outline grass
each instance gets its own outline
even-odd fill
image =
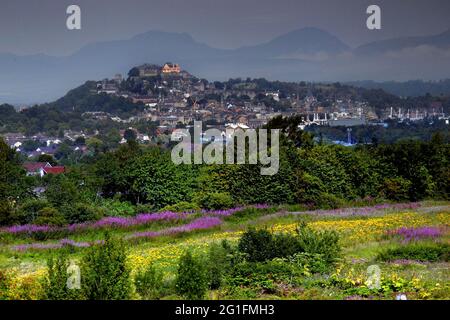
[[[179,256],[188,248],[195,254],[205,254],[211,243],[227,240],[235,243],[247,226],[265,227],[275,232],[294,232],[299,221],[307,221],[312,228],[319,230],[327,229],[339,231],[344,254],[343,258],[332,274],[324,275],[313,275],[299,279],[295,285],[287,283],[274,283],[273,292],[266,292],[258,287],[228,288],[209,292],[209,298],[220,299],[337,299],[357,298],[392,299],[391,293],[397,290],[409,291],[409,297],[417,299],[450,299],[450,270],[448,262],[400,263],[393,261],[378,261],[377,257],[381,251],[399,246],[395,239],[386,239],[383,235],[386,231],[401,227],[434,226],[450,226],[450,204],[445,202],[423,202],[420,208],[404,210],[400,209],[380,210],[368,216],[349,216],[341,217],[325,215],[318,215],[313,212],[297,214],[299,207],[279,207],[267,209],[248,209],[226,218],[221,226],[211,229],[154,238],[145,241],[131,242],[128,260],[133,271],[152,263],[168,277],[172,277],[176,271]],[[34,298],[27,286],[32,286],[45,271],[46,260],[54,254],[54,250],[30,251],[19,252],[11,249],[11,245],[35,242],[31,239],[9,238],[7,242],[0,242],[0,271],[13,270],[16,283],[12,296],[18,298]],[[364,289],[364,282],[367,277],[367,267],[376,263],[380,268],[386,284],[386,290],[375,294]],[[77,241],[93,241],[102,238],[102,233],[89,231],[67,237]],[[70,253],[71,259],[78,260],[83,253],[83,249],[77,248]],[[123,237],[137,230],[113,230],[113,235]],[[156,224],[139,230],[158,230],[164,226]],[[439,240],[448,243],[450,235],[446,234]]]

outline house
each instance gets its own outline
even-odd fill
[[[59,174],[67,172],[64,166],[52,166],[50,163],[46,162],[24,162],[23,166],[27,172],[27,176],[38,176],[42,177],[47,174]]]
[[[240,130],[244,131],[250,128],[246,125],[241,123],[233,124],[235,123],[229,123],[225,125],[225,131],[227,139],[231,139],[231,138],[235,133],[236,131]]]
[[[38,175],[42,177],[43,176],[45,175],[44,170],[45,168],[49,168],[52,167],[50,163],[46,162],[25,162],[23,165],[23,166],[27,172],[27,176],[34,176]]]
[[[66,172],[66,170],[64,166],[55,166],[51,167],[47,167],[43,168],[44,174],[61,174]]]

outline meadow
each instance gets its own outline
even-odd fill
[[[202,299],[395,299],[403,293],[408,299],[450,299],[449,243],[450,203],[443,201],[426,201],[398,204],[389,203],[363,207],[356,207],[327,210],[311,210],[295,205],[252,205],[223,210],[194,210],[187,212],[164,212],[146,213],[131,217],[107,217],[95,222],[82,223],[63,226],[27,225],[0,228],[0,299],[45,299],[45,283],[48,278],[48,260],[63,253],[68,261],[78,264],[90,249],[104,245],[105,231],[114,238],[121,239],[126,249],[126,267],[129,272],[130,286],[128,299],[180,299],[188,297],[179,288],[182,258],[187,252],[205,268],[205,275],[220,274],[220,279],[208,279]],[[256,245],[254,252],[260,253],[266,250],[253,240],[260,236],[256,230],[267,232],[264,236],[285,239],[270,250],[292,250],[287,244],[302,237],[317,247],[322,237],[326,239],[326,232],[337,235],[336,252],[325,258],[328,253],[305,249],[295,253],[252,259],[248,244]],[[298,228],[307,225],[307,230]],[[247,245],[242,241],[247,236]]]

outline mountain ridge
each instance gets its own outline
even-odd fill
[[[111,76],[116,73],[125,73],[133,66],[145,63],[163,64],[168,61],[179,63],[185,69],[210,80],[222,80],[234,77],[263,77],[274,80],[291,81],[353,81],[369,79],[378,81],[447,78],[446,66],[450,67],[450,55],[444,54],[419,64],[421,58],[412,57],[408,60],[401,57],[384,57],[387,51],[398,51],[412,45],[435,45],[438,50],[445,50],[450,47],[450,29],[432,36],[408,37],[372,42],[356,48],[351,48],[337,37],[326,31],[317,28],[309,27],[294,30],[257,45],[242,47],[235,49],[219,49],[197,41],[190,34],[150,30],[127,39],[91,43],[81,48],[71,55],[60,57],[41,55],[20,56],[0,53],[0,102],[25,103],[30,101],[37,102],[51,101],[88,79],[99,79]],[[439,71],[432,66],[439,61],[443,62]]]

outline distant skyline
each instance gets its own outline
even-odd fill
[[[411,36],[435,34],[450,29],[450,0],[377,0],[280,0],[276,1],[260,0],[163,0],[155,1],[133,0],[124,1],[98,0],[80,0],[76,1],[58,0],[25,1],[21,0],[0,0],[0,53],[10,53],[24,55],[43,53],[50,55],[69,55],[87,44],[102,41],[126,39],[149,30],[159,30],[171,32],[185,32],[193,36],[196,40],[217,48],[232,48],[263,43],[281,34],[304,27],[315,27],[323,29],[333,34],[352,47],[378,40],[403,36]],[[78,4],[82,10],[82,31],[68,31],[65,27],[66,17],[65,10],[69,4]],[[370,31],[365,27],[366,9],[369,4],[378,4],[382,10],[382,30]]]

